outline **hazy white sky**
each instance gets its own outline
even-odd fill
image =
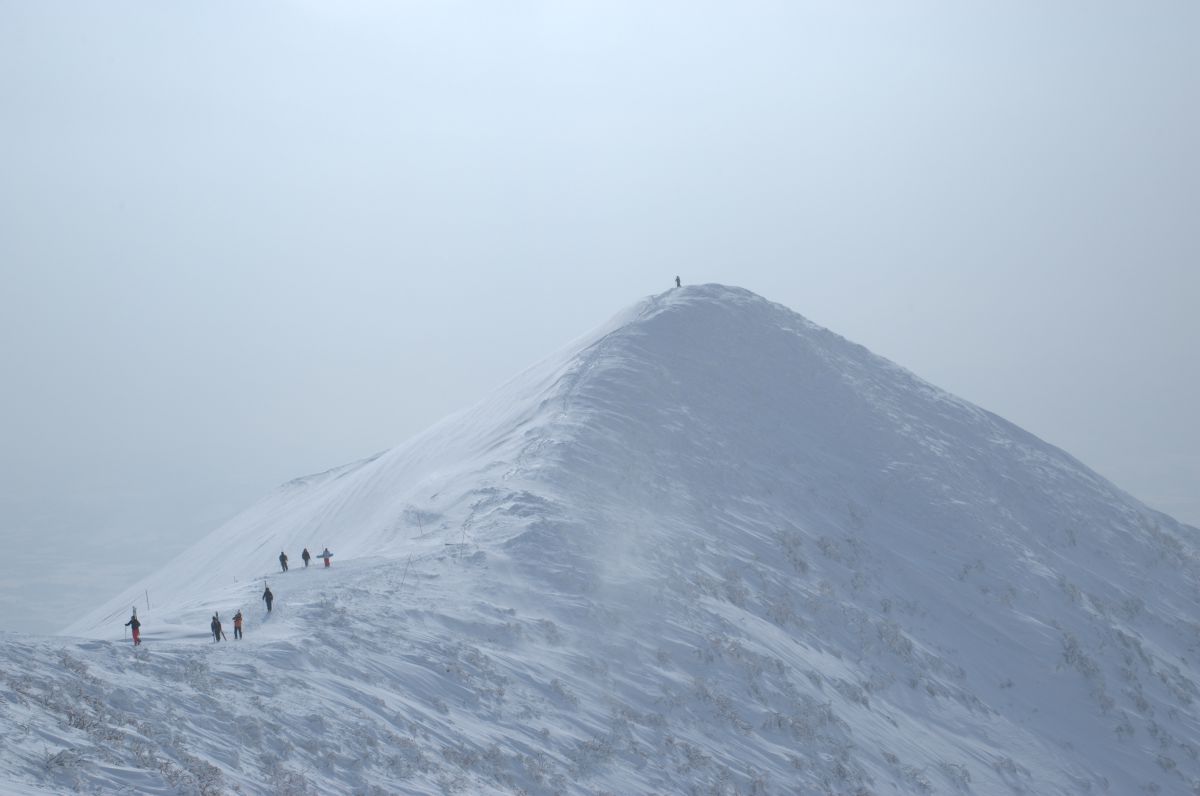
[[[0,531],[9,568],[46,573],[39,590],[0,584],[0,612],[14,628],[54,630],[83,602],[107,595],[282,481],[389,448],[674,278],[741,285],[782,303],[1062,447],[1153,506],[1200,525],[1200,372],[1194,348],[1200,337],[1200,5],[1193,1],[966,4],[958,2],[454,2],[65,3],[0,0]]]

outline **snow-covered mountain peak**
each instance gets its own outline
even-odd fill
[[[290,482],[172,563],[70,628],[75,634],[110,640],[132,604],[151,599],[138,652],[100,641],[20,641],[6,655],[12,671],[0,720],[25,710],[72,752],[69,774],[29,764],[28,745],[0,760],[20,782],[113,787],[125,781],[101,739],[117,734],[145,777],[260,791],[732,793],[1185,793],[1200,789],[1199,582],[1196,531],[1141,505],[1063,452],[772,302],[737,288],[703,284],[652,296],[411,441],[369,459]],[[203,638],[210,614],[239,608],[251,618],[246,641],[220,646]],[[110,707],[73,712],[56,696],[78,688]],[[298,552],[335,552],[332,568],[303,569]],[[224,686],[254,695],[228,704],[206,697]],[[257,599],[268,577],[278,602],[270,617]],[[293,571],[277,573],[278,551],[287,551]],[[131,706],[155,698],[148,719]]]
[[[780,354],[781,346],[804,349],[832,362],[828,375],[837,372],[836,348],[862,351],[783,308],[743,289],[712,284],[680,288],[636,303],[599,328],[511,379],[475,406],[447,418],[407,443],[364,460],[290,481],[260,503],[198,543],[169,566],[71,625],[69,634],[105,633],[112,614],[149,592],[165,607],[206,595],[215,587],[260,575],[269,551],[297,554],[302,547],[333,547],[340,558],[411,555],[414,536],[445,545],[440,528],[461,545],[466,535],[453,536],[464,501],[474,505],[468,524],[479,530],[478,513],[528,489],[518,500],[537,498],[521,510],[530,518],[548,513],[553,484],[570,479],[598,435],[614,435],[619,446],[623,424],[644,422],[648,412],[662,420],[662,426],[636,444],[662,445],[665,455],[678,434],[700,433],[693,444],[704,446],[716,432],[736,436],[741,426],[723,425],[718,413],[737,408],[705,405],[696,401],[718,393],[727,379],[760,380],[759,375],[743,373],[744,364]],[[706,413],[702,428],[689,428],[689,414],[701,405]],[[788,415],[787,395],[769,406],[776,416]],[[501,535],[515,531],[511,522],[485,526]],[[754,411],[769,408],[761,401]]]

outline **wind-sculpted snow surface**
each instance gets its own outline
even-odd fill
[[[1151,511],[1064,453],[781,307],[740,289],[701,285],[653,297],[500,389],[488,401],[375,458],[288,484],[155,575],[73,625],[69,638],[6,637],[0,656],[0,791],[186,793],[1023,793],[1200,794],[1200,577],[1196,530]],[[211,643],[206,624],[215,609],[228,618],[240,606],[249,618],[244,641]],[[137,650],[116,640],[133,603],[141,602],[144,644]],[[297,565],[304,545],[337,553],[331,569]],[[278,600],[269,618],[259,598],[266,576]],[[270,571],[281,549],[295,564],[285,576]]]

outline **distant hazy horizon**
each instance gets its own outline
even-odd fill
[[[941,1],[904,4],[551,3],[412,5],[370,2],[179,6],[0,3],[0,411],[0,532],[14,577],[0,583],[4,628],[49,632],[67,624],[73,612],[163,562],[281,482],[393,447],[644,296],[669,288],[675,278],[742,286],[786,306],[1060,447],[1152,507],[1200,526],[1200,423],[1196,422],[1200,281],[1200,102],[1200,5],[1113,2],[971,8]]]

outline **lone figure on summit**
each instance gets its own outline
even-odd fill
[[[675,286],[677,287],[681,287],[681,282],[680,277],[676,274],[675,281]]]

